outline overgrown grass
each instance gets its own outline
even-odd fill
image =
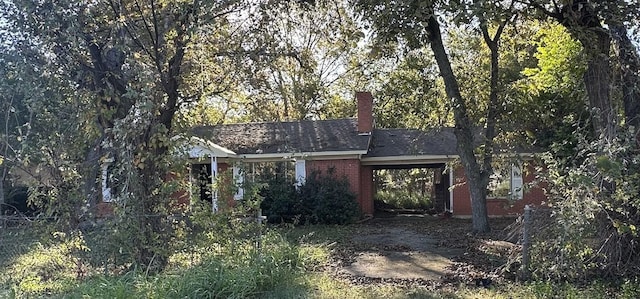
[[[41,297],[88,298],[234,298],[263,297],[275,290],[289,290],[302,294],[307,289],[303,278],[306,272],[320,271],[328,262],[329,252],[325,246],[306,243],[300,239],[292,241],[284,237],[280,231],[268,230],[262,234],[259,247],[254,235],[244,237],[228,236],[233,239],[222,247],[208,244],[206,248],[193,247],[173,255],[168,269],[159,275],[147,276],[145,269],[130,269],[122,274],[112,273],[102,274],[100,269],[88,269],[91,254],[100,254],[88,252],[81,234],[53,238],[45,243],[37,240],[29,241],[19,238],[27,234],[23,229],[15,232],[2,232],[3,249],[12,252],[2,257],[0,297]],[[8,244],[15,244],[9,248]]]
[[[225,250],[212,250],[213,244],[205,248],[193,247],[173,255],[166,271],[154,276],[146,275],[145,269],[130,269],[122,273],[101,273],[100,269],[87,269],[88,264],[82,262],[92,252],[86,252],[81,234],[67,235],[41,242],[32,234],[25,230],[3,230],[0,234],[0,247],[3,251],[0,257],[0,298],[30,298],[41,297],[64,298],[345,298],[586,298],[640,298],[640,280],[629,280],[618,283],[596,282],[582,286],[565,283],[537,282],[522,284],[512,283],[498,284],[489,289],[466,285],[446,285],[436,289],[418,284],[403,286],[382,283],[358,285],[334,275],[333,268],[328,267],[332,249],[343,244],[352,236],[359,233],[358,225],[342,226],[317,226],[295,227],[289,226],[267,229],[261,238],[260,249],[253,238],[235,239]]]

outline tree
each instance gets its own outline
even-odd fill
[[[583,75],[587,66],[582,54],[582,46],[578,41],[574,40],[563,26],[552,21],[546,22],[530,20],[527,25],[531,30],[526,43],[534,49],[532,59],[535,63],[524,68],[521,72],[523,76],[515,83],[517,91],[515,97],[522,100],[512,109],[525,130],[527,140],[543,148],[553,151],[555,156],[570,157],[576,150],[577,137],[574,132],[579,128],[588,127],[590,116],[583,80]]]
[[[24,104],[24,96],[22,91],[20,90],[22,85],[20,81],[23,77],[19,63],[19,60],[8,52],[0,51],[0,111],[3,111],[0,117],[0,123],[1,127],[0,136],[0,215],[7,207],[5,197],[9,183],[9,171],[12,165],[17,162],[16,156],[20,150],[19,145],[26,132],[22,132],[29,117],[29,113]]]
[[[476,124],[472,121],[467,104],[461,93],[459,84],[446,50],[442,36],[436,2],[428,1],[358,1],[359,6],[373,24],[380,38],[387,40],[396,40],[400,38],[411,48],[419,48],[428,43],[432,51],[445,86],[445,92],[450,101],[455,123],[455,131],[459,156],[464,169],[471,195],[472,207],[473,231],[479,233],[490,231],[486,207],[486,195],[489,176],[493,173],[491,162],[494,152],[495,122],[499,114],[498,79],[498,45],[502,31],[511,18],[510,12],[512,3],[507,7],[502,7],[500,1],[492,4],[499,9],[491,10],[477,3],[463,3],[449,7],[453,11],[463,11],[458,18],[475,18],[480,27],[483,38],[491,53],[491,89],[487,104],[486,116],[483,130],[481,156],[479,161],[476,157]],[[497,24],[492,36],[489,32],[489,18]],[[466,10],[472,11],[467,15]],[[441,10],[447,7],[440,6]]]
[[[600,135],[608,142],[615,137],[619,121],[616,109],[617,105],[610,88],[612,81],[611,51],[612,37],[616,46],[623,86],[623,107],[628,125],[632,125],[638,130],[638,114],[640,110],[637,101],[640,92],[637,84],[639,81],[637,51],[627,36],[626,21],[637,21],[639,12],[640,4],[626,1],[605,1],[571,0],[560,3],[544,1],[529,1],[527,4],[562,24],[583,47],[586,56],[587,66],[584,81],[592,114],[594,129],[596,136]],[[608,27],[603,26],[608,23]]]
[[[377,104],[374,108],[377,125],[384,128],[429,128],[450,126],[453,122],[449,105],[445,103],[447,98],[442,91],[442,83],[434,66],[435,62],[429,50],[418,49],[407,53],[392,71],[383,76],[380,89],[376,92]]]
[[[23,1],[15,0],[15,9],[6,10],[7,18],[40,53],[53,61],[40,67],[63,78],[60,83],[76,93],[88,98],[97,135],[85,152],[85,169],[81,171],[86,193],[92,203],[97,200],[99,170],[104,163],[112,161],[110,179],[120,214],[126,224],[121,225],[128,231],[135,263],[146,265],[152,272],[162,269],[168,260],[167,244],[172,237],[168,215],[171,211],[171,191],[164,177],[175,163],[170,151],[172,146],[171,138],[175,133],[174,118],[181,105],[197,98],[185,86],[190,74],[199,71],[193,64],[198,53],[192,53],[193,47],[211,35],[229,29],[229,15],[241,6],[239,1],[183,1],[177,2],[151,1]]]
[[[364,37],[347,1],[315,1],[311,3],[300,1],[291,1],[277,2],[266,9],[249,32],[253,38],[252,47],[261,51],[249,55],[244,68],[247,74],[244,88],[247,95],[244,106],[254,121],[298,120],[324,117],[323,111],[326,104],[341,98],[352,98],[352,83],[345,83],[357,69],[363,68],[360,63],[352,63],[352,59],[360,53],[359,43]]]
[[[541,234],[536,246],[539,265],[537,271],[545,276],[563,279],[579,279],[589,275],[621,277],[637,275],[638,214],[639,194],[637,187],[638,169],[632,161],[638,159],[637,94],[637,58],[638,52],[628,35],[627,28],[637,25],[638,3],[630,1],[528,1],[524,11],[538,13],[539,19],[550,19],[560,25],[546,28],[537,56],[539,66],[525,70],[530,91],[541,99],[538,103],[553,104],[555,108],[549,116],[554,116],[571,127],[555,137],[557,142],[551,142],[550,153],[545,156],[549,199],[552,203],[555,224]],[[583,98],[588,112],[587,117],[583,117],[579,107]],[[553,97],[557,97],[566,103],[552,103]],[[583,125],[585,118],[591,123],[590,128]]]
[[[66,229],[77,224],[83,202],[82,197],[77,195],[80,177],[77,166],[83,161],[82,154],[87,149],[87,140],[96,135],[90,120],[87,98],[74,92],[74,88],[68,86],[65,77],[57,72],[43,71],[51,61],[17,42],[6,48],[0,59],[3,63],[0,72],[0,101],[3,113],[0,117],[3,127],[0,142],[4,162],[0,166],[3,177],[2,187],[18,184],[30,186],[29,204],[40,207],[42,212],[56,220],[59,228]],[[7,176],[11,171],[13,180],[7,180]],[[21,51],[15,51],[19,45]]]

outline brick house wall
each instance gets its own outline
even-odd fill
[[[230,180],[220,183],[218,186],[218,204],[219,208],[223,210],[228,207],[234,207],[236,203],[233,193],[229,188],[234,185],[233,184],[231,176],[232,168],[228,163],[218,162],[218,169],[217,176],[223,175],[227,175],[224,180]]]
[[[539,206],[544,204],[546,197],[544,193],[544,185],[525,189],[522,200],[517,200],[511,201],[505,198],[487,198],[487,211],[488,215],[493,217],[510,216],[515,216],[523,213],[525,205]],[[466,183],[466,178],[462,166],[457,166],[454,172],[453,205],[453,215],[460,217],[469,217],[472,215],[471,208],[471,199],[468,185]],[[535,179],[535,171],[534,166],[528,165],[523,177],[525,187]]]
[[[360,190],[360,195],[359,202],[361,210],[364,215],[373,215],[374,211],[374,199],[375,189],[373,179],[373,166],[361,166],[360,173],[361,181]]]
[[[357,201],[363,214],[373,214],[373,194],[372,177],[373,173],[371,167],[365,166],[361,166],[359,159],[337,159],[335,160],[310,160],[306,162],[306,171],[308,174],[314,171],[318,171],[325,173],[331,168],[335,168],[335,174],[339,177],[346,177],[350,185],[351,190],[356,196]]]

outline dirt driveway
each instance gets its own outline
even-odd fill
[[[342,266],[336,270],[340,275],[361,278],[396,280],[446,281],[456,278],[470,281],[478,277],[488,277],[496,274],[496,268],[507,263],[507,257],[518,247],[514,244],[503,241],[505,227],[513,222],[513,219],[491,220],[493,232],[483,237],[475,237],[468,233],[471,226],[470,220],[456,219],[447,219],[426,215],[397,215],[392,217],[375,218],[365,223],[357,225],[346,245],[342,249],[340,256]]]

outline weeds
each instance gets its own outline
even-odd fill
[[[567,283],[545,282],[534,282],[526,284],[509,283],[497,284],[488,289],[462,285],[449,285],[436,288],[414,284],[400,285],[389,283],[371,283],[357,284],[335,275],[330,264],[333,247],[344,245],[347,239],[359,232],[357,225],[339,226],[324,226],[290,226],[265,228],[260,249],[256,245],[254,237],[245,230],[235,235],[229,234],[201,233],[196,236],[202,239],[170,257],[168,269],[156,275],[147,275],[145,269],[134,268],[124,272],[104,272],[86,263],[98,252],[86,251],[85,242],[93,242],[87,236],[79,234],[56,235],[47,242],[40,242],[32,235],[23,231],[4,231],[0,233],[2,243],[2,250],[11,249],[11,257],[1,256],[2,267],[0,271],[0,298],[42,297],[65,298],[346,298],[601,298],[639,298],[640,282],[636,280],[628,280],[617,283],[599,282],[581,286]],[[83,274],[79,275],[78,261],[83,267]]]

